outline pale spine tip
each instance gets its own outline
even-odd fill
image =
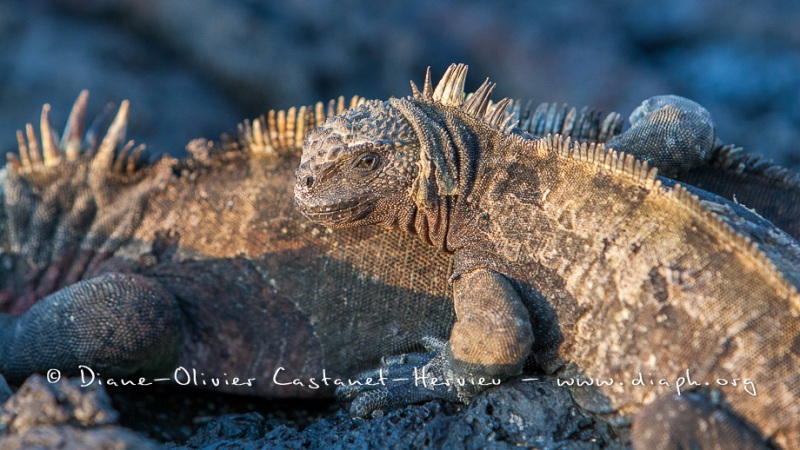
[[[51,108],[49,104],[45,104],[42,109],[40,121],[40,128],[44,165],[48,167],[58,165],[61,161],[61,157],[59,152],[57,139],[52,129],[49,118],[49,114]]]
[[[28,147],[30,162],[32,168],[37,168],[42,165],[42,160],[38,142],[33,125],[27,123],[26,127],[26,131],[28,142]]]
[[[81,151],[81,141],[84,134],[86,110],[89,94],[89,90],[82,90],[73,106],[71,111],[61,139],[61,144],[67,160],[72,161],[77,159]]]
[[[116,115],[107,132],[92,163],[93,168],[105,171],[111,170],[115,155],[115,150],[119,148],[125,138],[127,126],[129,108],[129,104],[128,100],[123,100]]]

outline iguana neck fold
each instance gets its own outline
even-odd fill
[[[437,110],[416,99],[390,99],[390,105],[400,111],[413,127],[419,139],[420,145],[417,162],[417,172],[410,193],[415,205],[413,214],[405,218],[399,218],[399,227],[417,235],[425,242],[448,251],[447,235],[450,224],[450,215],[460,201],[469,195],[475,182],[475,163],[480,160],[481,141],[479,137],[455,114],[451,114],[444,110]]]

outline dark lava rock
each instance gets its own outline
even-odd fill
[[[343,407],[318,417],[283,414],[262,406],[262,412],[227,413],[223,406],[218,415],[209,416],[207,409],[214,404],[202,399],[192,400],[198,407],[180,413],[189,412],[194,429],[185,441],[160,444],[118,424],[118,414],[111,406],[111,401],[102,386],[82,387],[78,380],[63,380],[53,385],[40,376],[31,376],[4,405],[0,413],[0,448],[144,448],[195,449],[250,448],[484,448],[541,448],[545,449],[624,448],[627,435],[626,428],[616,429],[603,419],[584,410],[574,402],[568,389],[557,386],[554,379],[546,377],[539,381],[511,381],[490,389],[474,399],[470,405],[457,405],[435,401],[420,405],[412,405],[368,419],[351,418]],[[165,418],[155,414],[150,417],[139,417],[133,427],[139,431],[163,425]],[[191,395],[191,391],[178,389],[157,394],[167,409],[182,396]],[[234,403],[233,395],[220,397]],[[281,409],[291,408],[291,402],[281,405]]]
[[[502,384],[475,398],[470,405],[456,405],[435,401],[420,405],[413,405],[366,420],[352,418],[342,409],[300,430],[291,424],[265,420],[258,414],[225,415],[214,419],[182,445],[168,445],[167,448],[347,448],[465,448],[469,449],[498,448],[584,449],[623,448],[627,433],[619,433],[603,420],[583,410],[575,404],[568,390],[557,386],[553,379],[531,382],[515,381]]]

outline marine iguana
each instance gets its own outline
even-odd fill
[[[640,413],[633,427],[638,446],[736,445],[758,447],[770,442],[788,448],[800,448],[800,247],[794,239],[748,209],[707,192],[659,176],[648,164],[602,145],[575,143],[559,136],[536,137],[521,130],[503,112],[509,100],[488,107],[493,86],[488,80],[467,100],[463,93],[466,65],[452,65],[435,88],[427,76],[421,93],[412,83],[413,97],[368,102],[328,121],[307,135],[295,188],[296,203],[310,220],[341,230],[377,225],[417,235],[424,243],[454,255],[452,283],[456,318],[448,341],[428,339],[428,352],[394,360],[381,369],[389,379],[438,379],[443,383],[399,383],[341,389],[342,396],[353,401],[352,410],[359,415],[433,397],[467,402],[484,388],[480,381],[519,375],[527,359],[551,373],[568,361],[580,376],[614,380],[609,386],[597,387],[601,407],[624,414]],[[647,147],[667,149],[680,135],[651,132]],[[683,396],[668,398],[679,378],[703,384]],[[637,387],[633,381],[641,374],[646,378],[673,381]],[[676,156],[691,167],[706,159]],[[758,387],[754,396],[740,384],[746,379]]]
[[[97,377],[139,379],[132,374],[168,376],[178,382],[223,392],[274,397],[331,397],[333,387],[322,385],[323,368],[329,378],[343,377],[376,364],[383,355],[419,350],[422,336],[447,336],[454,317],[445,279],[451,259],[397,232],[363,229],[340,235],[308,222],[295,210],[292,189],[304,134],[327,117],[356,104],[359,99],[277,112],[243,125],[240,138],[217,147],[199,140],[188,147],[193,156],[180,162],[166,156],[151,164],[138,162],[139,151],[124,140],[129,104],[124,101],[104,137],[102,124],[83,133],[88,93],[80,94],[61,140],[54,138],[46,105],[42,114],[40,139],[32,126],[18,135],[20,152],[2,172],[0,219],[0,303],[7,314],[0,315],[0,374],[17,381],[30,374],[59,368],[63,375],[78,373],[79,365],[88,366]],[[387,315],[433,317],[433,322],[414,320],[407,324],[387,319]],[[320,389],[309,387],[311,377],[319,381]],[[305,386],[290,384],[298,378]]]

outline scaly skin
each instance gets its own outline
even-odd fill
[[[201,389],[274,397],[330,397],[333,387],[318,389],[272,383],[274,371],[283,366],[280,381],[320,379],[325,368],[329,377],[341,377],[375,365],[383,355],[421,350],[423,336],[447,336],[454,317],[445,278],[451,260],[397,231],[361,230],[333,235],[326,228],[310,224],[293,208],[293,173],[299,162],[299,143],[307,130],[345,106],[284,111],[244,125],[241,140],[216,148],[204,142],[191,143],[192,158],[179,162],[166,157],[151,165],[142,165],[123,143],[127,109],[125,102],[101,144],[82,143],[86,94],[81,94],[61,143],[54,141],[44,109],[40,141],[29,126],[28,136],[20,136],[20,154],[4,169],[0,232],[3,264],[0,268],[0,287],[3,310],[12,313],[0,315],[0,374],[15,380],[56,367],[66,375],[85,364],[104,377],[124,377],[139,373],[170,377],[178,366],[197,369]],[[410,311],[436,319],[430,322],[415,320],[403,323],[384,319],[390,313],[403,317]],[[256,378],[252,386],[225,385],[224,380]],[[222,380],[218,387],[211,384],[212,376]],[[86,136],[104,136],[93,129]]]
[[[745,153],[738,147],[725,144],[716,138],[709,113],[699,105],[686,99],[674,96],[659,96],[647,100],[630,115],[631,129],[622,134],[614,136],[608,143],[608,147],[631,154],[657,168],[660,174],[685,184],[689,184],[751,208],[797,239],[800,239],[800,175],[763,160],[756,155]]]
[[[680,186],[629,155],[608,151],[601,145],[574,145],[559,137],[537,138],[513,126],[504,114],[506,100],[489,109],[488,98],[493,86],[487,83],[465,102],[463,88],[466,67],[452,65],[435,90],[427,78],[423,91],[409,98],[369,102],[330,120],[307,136],[295,190],[296,202],[309,219],[338,229],[376,224],[417,235],[423,241],[454,256],[453,289],[456,320],[448,342],[433,342],[428,360],[389,366],[388,371],[408,375],[416,363],[441,380],[504,378],[518,374],[528,358],[547,371],[555,371],[567,360],[582,376],[633,380],[639,373],[673,381],[690,370],[693,378],[709,385],[692,391],[697,400],[682,397],[676,406],[666,401],[655,402],[670,411],[642,407],[676,388],[657,384],[646,390],[618,384],[596,389],[598,408],[628,414],[645,411],[637,421],[637,445],[767,445],[765,438],[788,449],[800,447],[800,355],[796,349],[800,328],[800,246],[788,235],[748,209],[696,188]],[[467,401],[484,387],[469,382],[431,388],[408,385],[351,389],[344,393],[361,413],[431,397]],[[689,122],[694,138],[667,133],[647,133],[646,147],[670,149],[671,142],[687,142],[686,155],[714,144],[713,129]],[[741,388],[711,386],[711,382],[747,378],[758,387],[760,395],[753,396]],[[674,424],[653,432],[646,426],[655,420]],[[702,164],[702,155],[677,171]]]

